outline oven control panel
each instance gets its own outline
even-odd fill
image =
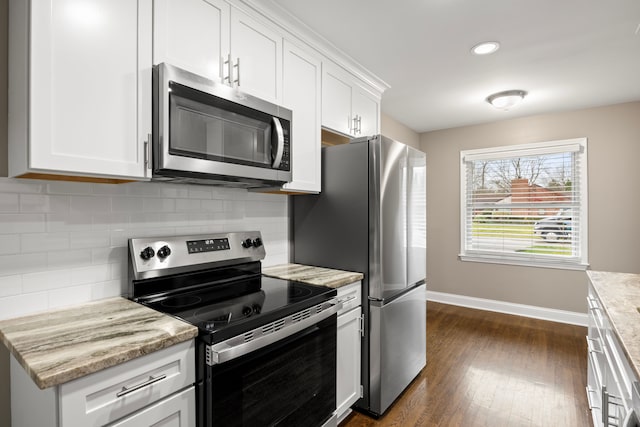
[[[220,239],[211,239],[191,240],[186,242],[187,248],[189,254],[196,253],[208,252],[226,250],[230,250],[230,244],[228,238],[224,238]]]
[[[187,271],[191,269],[202,268],[202,264],[228,264],[262,260],[266,255],[260,231],[251,231],[249,232],[215,233],[204,235],[176,236],[160,238],[135,238],[129,239],[129,253],[130,273],[133,279],[137,279],[160,276],[170,274],[176,270]]]

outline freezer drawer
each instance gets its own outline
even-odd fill
[[[381,415],[404,390],[407,386],[419,373],[426,364],[426,303],[425,299],[426,285],[422,284],[411,291],[389,303],[378,306],[372,301],[370,307],[370,411]]]

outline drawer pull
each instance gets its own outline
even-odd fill
[[[588,351],[594,353],[603,353],[602,348],[602,346],[599,339],[587,337],[587,339],[586,337],[587,343]],[[600,347],[598,350],[595,345],[597,343]],[[593,343],[594,345],[591,344]]]
[[[135,391],[148,386],[162,380],[166,378],[165,374],[156,377],[150,376],[148,380],[134,386],[128,388],[123,386],[122,390],[116,393],[116,397],[120,398]]]
[[[344,306],[344,304],[357,298],[357,297],[355,294],[354,296],[346,297],[348,298],[339,299],[339,302],[343,304]]]

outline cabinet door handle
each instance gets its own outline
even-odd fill
[[[236,64],[232,67],[236,69],[236,78],[233,82],[237,85],[235,86],[240,86],[240,58],[237,58]]]
[[[135,391],[148,386],[162,380],[166,378],[165,374],[155,377],[149,375],[149,379],[141,383],[131,387],[122,387],[122,390],[115,394],[118,399],[119,398],[131,393]]]
[[[353,126],[352,131],[354,135],[358,133],[358,117],[356,114],[353,119]]]
[[[226,60],[222,63],[227,66],[227,75],[223,77],[223,84],[226,80],[230,86],[231,84],[232,86],[232,80],[231,82],[232,76],[232,67],[233,67],[231,59],[231,55],[232,54],[228,53]]]
[[[362,117],[360,116],[358,116],[358,133],[361,134],[362,134]]]

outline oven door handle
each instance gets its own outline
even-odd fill
[[[243,334],[216,344],[206,346],[206,363],[210,366],[216,365],[230,361],[270,345],[304,330],[337,313],[342,307],[342,303],[335,298],[317,305],[309,309],[301,311]]]

